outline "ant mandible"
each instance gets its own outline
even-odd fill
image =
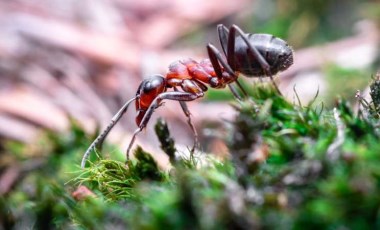
[[[134,132],[126,152],[126,160],[129,161],[129,153],[136,137],[147,125],[155,109],[159,107],[165,99],[177,101],[179,102],[183,111],[194,134],[194,144],[192,150],[193,152],[197,143],[197,133],[192,123],[189,110],[186,104],[187,101],[192,101],[204,96],[204,92],[207,91],[207,85],[213,88],[224,88],[228,86],[233,94],[238,100],[242,100],[235,87],[230,83],[236,83],[246,98],[247,94],[237,80],[239,75],[242,74],[248,77],[261,77],[266,76],[270,78],[276,90],[280,93],[279,89],[273,80],[273,75],[281,71],[285,70],[293,64],[293,50],[285,41],[270,34],[246,34],[237,25],[232,25],[229,29],[221,24],[217,26],[219,38],[226,60],[223,57],[219,50],[213,44],[208,44],[207,48],[209,59],[205,59],[199,62],[189,59],[177,61],[173,62],[169,67],[169,71],[163,76],[158,74],[142,81],[137,91],[136,96],[125,103],[119,111],[115,114],[110,123],[106,128],[93,142],[89,147],[83,156],[81,167],[84,168],[88,157],[95,147],[101,148],[104,140],[110,131],[127,110],[131,102],[135,101],[136,111],[137,111],[136,122],[138,127]],[[173,89],[173,91],[168,91],[168,89]]]

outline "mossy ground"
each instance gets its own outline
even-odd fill
[[[50,154],[43,166],[22,177],[14,188],[0,199],[0,218],[4,229],[19,229],[23,227],[41,229],[57,228],[74,229],[251,229],[259,228],[280,229],[320,229],[333,228],[356,229],[380,228],[380,136],[377,106],[370,102],[367,113],[357,114],[346,101],[339,99],[331,110],[313,104],[303,105],[290,103],[273,91],[271,87],[256,85],[250,99],[243,103],[235,103],[235,107],[239,112],[227,141],[231,153],[230,158],[222,160],[201,156],[197,153],[189,159],[177,158],[172,155],[176,145],[172,140],[164,122],[157,123],[156,130],[173,167],[170,171],[161,171],[150,154],[139,148],[135,151],[136,159],[125,166],[124,162],[111,159],[93,158],[91,164],[84,170],[79,169],[80,156],[91,138],[85,135],[80,128],[74,125],[70,136],[63,137],[53,134],[46,139],[53,147],[48,150]],[[88,187],[94,193],[80,201],[75,201],[70,193],[80,184]],[[32,159],[24,157],[26,149],[16,145],[8,145],[8,151],[13,153],[11,158],[27,162]],[[197,164],[199,157],[205,158],[208,164]]]

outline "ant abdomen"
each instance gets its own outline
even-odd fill
[[[285,70],[293,64],[293,52],[290,46],[283,40],[272,35],[268,34],[246,34],[249,41],[257,50],[269,65],[270,69],[270,73],[274,75],[279,72]],[[260,63],[252,52],[249,51],[248,47],[242,37],[238,36],[235,41],[235,65],[236,71],[241,73],[248,77],[255,77],[266,76],[267,74]]]

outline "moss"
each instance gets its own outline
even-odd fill
[[[177,159],[170,171],[164,171],[158,167],[151,154],[138,147],[135,152],[135,160],[125,163],[121,161],[99,158],[91,163],[89,167],[70,175],[74,179],[65,184],[67,175],[62,175],[62,166],[67,164],[78,165],[79,159],[75,156],[87,146],[74,147],[88,137],[79,134],[76,138],[51,138],[51,144],[58,143],[60,153],[50,155],[44,169],[35,171],[21,181],[0,205],[7,211],[0,213],[6,227],[24,221],[27,226],[37,226],[49,228],[89,228],[93,229],[116,228],[145,229],[247,229],[263,228],[292,229],[348,228],[359,229],[380,227],[380,217],[377,212],[380,206],[380,149],[377,117],[368,112],[368,116],[356,116],[349,103],[342,99],[336,101],[334,110],[322,109],[312,103],[305,106],[289,103],[269,86],[257,86],[251,93],[251,101],[233,105],[238,111],[228,142],[231,154],[231,159],[218,160],[206,156],[207,164],[197,165],[199,155],[190,159]],[[173,157],[175,148],[164,122],[159,121],[157,132],[163,146],[168,152],[169,157]],[[76,203],[69,193],[79,184],[86,185],[95,195]],[[25,185],[32,186],[33,192],[27,192]],[[21,203],[26,209],[20,211]],[[76,166],[70,171],[77,171]]]

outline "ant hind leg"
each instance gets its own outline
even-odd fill
[[[249,41],[246,35],[237,25],[233,25],[232,27],[231,25],[229,39],[234,38],[236,33],[238,33],[242,38],[246,44],[248,48],[251,53],[257,60],[260,64],[265,73],[265,75],[269,77],[270,78],[272,83],[276,90],[280,95],[282,95],[281,92],[278,87],[273,78],[272,74],[270,70],[270,66],[269,65],[265,59],[260,53]],[[229,50],[232,49],[231,47]],[[229,55],[230,57],[230,52]]]
[[[217,27],[218,34],[220,43],[222,48],[225,55],[226,56],[227,56],[228,44],[229,31],[227,27],[222,24],[219,24]]]
[[[246,99],[248,98],[248,94],[247,93],[239,82],[238,83],[237,77],[235,73],[229,64],[222,57],[220,53],[217,49],[216,47],[211,44],[208,44],[207,48],[209,57],[212,64],[215,70],[216,74],[219,78],[223,78],[222,71],[220,64],[221,64],[224,69],[230,74],[230,76],[234,78],[237,85],[244,95],[245,100]],[[236,88],[234,87],[230,84],[228,84],[229,87],[232,93],[235,97],[237,100],[242,101],[242,97],[238,94]]]

